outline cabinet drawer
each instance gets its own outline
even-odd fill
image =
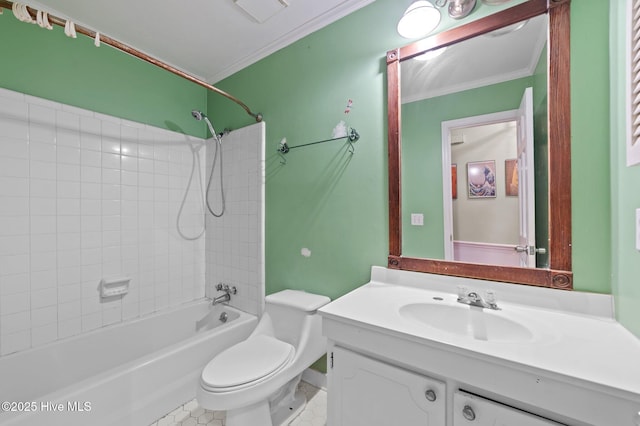
[[[563,425],[518,409],[474,395],[461,391],[454,392],[453,423],[454,426],[563,426]]]

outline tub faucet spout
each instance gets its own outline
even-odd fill
[[[212,305],[216,305],[216,304],[229,302],[231,299],[231,294],[237,294],[237,289],[235,286],[231,287],[228,284],[218,283],[215,290],[225,292],[220,296],[214,297],[212,300]]]
[[[213,305],[215,305],[221,303],[230,301],[230,294],[226,293],[222,295],[214,298],[213,297],[212,304]]]

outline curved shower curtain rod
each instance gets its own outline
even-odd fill
[[[224,91],[183,71],[116,40],[100,33],[100,42],[111,46],[119,50],[165,70],[223,96],[238,104],[251,116],[258,122],[262,121],[263,117],[261,113],[253,113],[247,105],[235,97]],[[95,38],[97,32],[76,24],[75,28],[77,32],[89,37]],[[64,27],[67,20],[52,15],[48,15],[49,21],[53,24]],[[14,2],[6,0],[0,0],[0,12],[3,7],[11,12]],[[27,10],[34,20],[37,18],[37,10],[27,6]]]

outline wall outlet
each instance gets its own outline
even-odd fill
[[[411,225],[418,226],[423,226],[424,224],[424,215],[419,213],[412,213],[411,216]]]
[[[636,208],[635,221],[636,244],[636,248],[639,252],[640,250],[640,208],[638,208],[637,210]]]

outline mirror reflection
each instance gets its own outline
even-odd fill
[[[402,194],[402,256],[535,268],[548,268],[549,250],[548,204],[547,51],[548,17],[543,15],[401,62]]]

